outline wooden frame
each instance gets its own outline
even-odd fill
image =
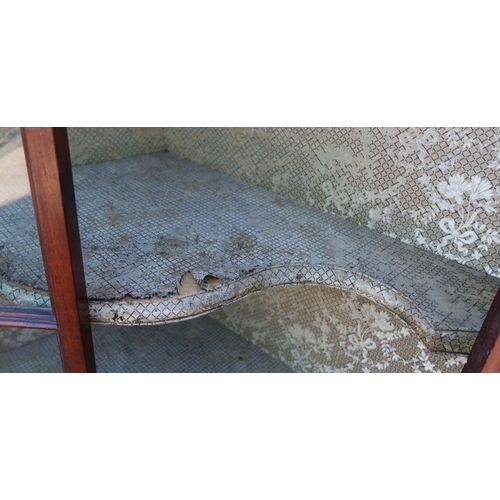
[[[488,373],[500,373],[500,289],[496,295],[487,315],[462,372],[465,373],[479,372]]]
[[[57,332],[62,363],[64,372],[96,372],[92,335],[89,318],[82,256],[67,132],[67,128],[38,128],[21,128],[22,137],[42,254],[53,312],[57,326]]]
[[[69,149],[67,128],[21,128],[22,137],[40,241],[53,312],[46,309],[0,306],[0,326],[57,329],[62,364],[65,372],[95,372],[96,368],[86,295],[86,290]],[[500,289],[492,304],[462,372],[500,372]]]

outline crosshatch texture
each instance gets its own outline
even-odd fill
[[[497,288],[500,280],[400,242],[331,214],[320,211],[209,168],[176,158],[172,154],[163,152],[73,168],[88,294],[92,319],[96,322],[132,325],[179,320],[208,312],[254,292],[278,285],[315,283],[350,290],[379,302],[395,312],[417,330],[423,341],[432,349],[468,353]],[[23,198],[1,208],[0,231],[4,261],[0,266],[3,296],[12,301],[42,306],[49,303],[30,199]],[[194,293],[181,293],[180,286],[185,273],[190,273],[195,286]],[[203,289],[201,285],[208,275],[220,281],[217,289]]]
[[[73,164],[81,165],[168,149],[176,154],[273,191],[385,234],[410,245],[422,248],[494,276],[500,276],[498,203],[499,199],[499,128],[426,128],[157,128],[68,128]],[[47,304],[48,300],[42,290],[27,290],[4,283],[3,294],[20,301]],[[322,301],[320,289],[294,286],[296,303],[289,300],[281,310],[284,315],[291,314],[302,299]],[[468,352],[475,333],[463,330],[452,341],[448,331],[446,351]],[[17,133],[15,129],[4,129],[0,135],[8,138],[11,144]],[[486,304],[490,292],[475,290]],[[437,340],[428,335],[426,339],[428,347]],[[258,304],[257,295],[238,304],[242,305],[251,300]],[[351,299],[354,305],[359,297],[351,293]],[[226,319],[235,305],[224,311]],[[443,349],[441,335],[433,347],[440,343]],[[410,278],[402,273],[402,279]]]
[[[19,128],[5,127],[0,127],[0,212],[3,205],[7,205],[20,199],[29,197],[30,193],[29,183]],[[22,328],[14,328],[0,327],[0,352],[18,347],[51,334],[52,331]],[[12,303],[2,298],[2,293],[0,293],[0,305],[12,305]],[[0,240],[0,263],[2,260],[2,243]],[[36,237],[32,244],[38,246],[38,240]],[[15,231],[22,231],[24,227],[19,227]],[[2,220],[3,214],[0,218],[0,227],[2,224]]]
[[[492,275],[500,276],[500,128],[277,128],[165,128],[166,147],[174,153],[328,212],[334,213],[354,222],[376,230],[407,243],[439,254]]]
[[[94,163],[131,156],[165,150],[163,128],[143,127],[88,127],[86,128],[68,128],[68,137],[70,145],[72,164],[76,166],[90,163]]]
[[[182,157],[207,166],[381,232],[401,241],[441,255],[500,278],[500,128],[443,128],[439,127],[361,128],[257,128],[171,128],[69,128],[72,161],[76,166],[167,149]]]
[[[209,317],[205,316],[192,321],[158,326],[138,327],[127,329],[111,326],[94,325],[93,334],[97,368],[97,372],[140,373],[150,372],[165,373],[232,373],[236,372],[261,373],[292,372],[289,367]],[[56,335],[50,331],[47,337],[29,345],[0,354],[0,372],[62,372],[62,367],[59,357]]]
[[[296,372],[460,372],[467,357],[458,355],[430,352],[414,330],[399,317],[385,307],[352,292],[331,288],[312,286],[295,286],[269,290],[231,305],[212,314],[215,319],[287,364]]]

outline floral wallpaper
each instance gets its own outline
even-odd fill
[[[500,276],[500,128],[427,128],[165,128],[166,147],[174,153],[288,196],[381,232],[409,244],[417,246],[496,276]]]
[[[460,372],[467,356],[433,352],[428,350],[419,337],[403,320],[386,308],[352,292],[325,287],[311,286],[290,286],[268,290],[244,299],[211,315],[215,319],[289,365],[296,372]]]
[[[167,149],[182,157],[211,167],[328,212],[333,212],[349,220],[500,278],[500,127],[490,128],[397,127],[393,128],[257,128],[215,128],[68,128],[73,164],[79,165]]]
[[[325,211],[335,213],[347,219],[402,241],[500,278],[500,128],[449,128],[433,127],[401,128],[165,128],[167,150]],[[464,358],[429,352],[408,328],[374,303],[364,302],[359,311],[361,299],[345,292],[297,288],[292,291],[286,289],[245,300],[217,313],[215,317],[237,332],[250,338],[300,371],[460,371]],[[311,303],[311,311],[293,319],[303,303]],[[324,301],[325,294],[336,294],[339,301]]]

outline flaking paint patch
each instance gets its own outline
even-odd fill
[[[182,276],[177,290],[177,296],[181,297],[184,296],[189,296],[194,295],[202,291],[202,289],[190,271],[186,271]]]
[[[220,288],[221,284],[221,280],[218,277],[210,275],[205,276],[205,277],[201,286],[203,290],[208,291]]]

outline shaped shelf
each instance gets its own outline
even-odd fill
[[[170,322],[197,316],[224,306],[247,295],[275,286],[312,284],[337,287],[361,294],[389,308],[414,327],[430,349],[468,354],[500,283],[500,280],[391,238],[200,165],[178,159],[167,153],[156,153],[97,164],[73,167],[74,179],[90,310],[93,322],[129,325]],[[49,306],[49,300],[31,201],[28,196],[0,206],[0,283],[2,297],[20,305]]]

